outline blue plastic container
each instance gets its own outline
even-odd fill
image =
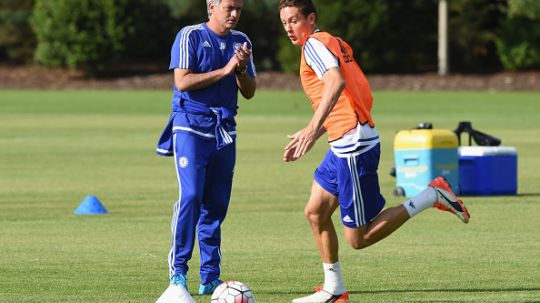
[[[456,192],[459,192],[458,171],[458,139],[453,131],[442,129],[413,129],[399,131],[394,138],[394,155],[396,171],[396,194],[411,197],[419,193],[434,179],[440,176],[444,177]]]
[[[470,147],[460,147],[458,152],[459,154],[459,179],[461,194],[466,195],[513,195],[517,194],[517,149],[513,147],[495,147],[474,146]]]

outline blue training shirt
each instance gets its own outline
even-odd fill
[[[188,132],[208,140],[215,140],[217,149],[221,149],[234,141],[236,136],[236,123],[234,119],[237,109],[238,87],[236,81],[236,76],[234,73],[209,86],[198,90],[180,91],[173,85],[172,113],[164,130],[158,141],[156,152],[160,155],[169,156],[173,154],[172,135],[177,132]],[[171,50],[171,56],[170,69],[180,68],[190,70],[194,73],[205,73],[222,68],[227,64],[234,54],[235,50],[246,42],[251,50],[252,45],[249,39],[244,33],[232,30],[226,36],[220,36],[209,29],[205,23],[189,26],[181,29],[176,37]],[[250,77],[255,77],[256,73],[252,54],[247,65],[247,71]]]
[[[222,68],[227,64],[234,54],[235,48],[240,47],[247,41],[248,47],[252,50],[252,44],[247,35],[239,31],[231,30],[229,34],[221,37],[209,29],[205,22],[197,25],[188,26],[181,29],[177,35],[171,50],[171,60],[169,68],[172,69],[178,68],[185,69],[189,69],[194,73],[205,73]],[[237,109],[238,88],[236,82],[236,75],[233,73],[210,86],[197,90],[180,92],[175,86],[173,89],[173,93],[172,107],[174,111],[178,108],[180,99],[191,100],[213,107],[225,107],[233,109]],[[252,55],[247,66],[248,75],[255,78],[256,74]]]

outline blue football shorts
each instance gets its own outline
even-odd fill
[[[378,215],[384,207],[385,203],[384,197],[380,194],[380,190],[377,171],[380,157],[380,144],[378,143],[366,151],[359,154],[346,157],[338,157],[330,149],[321,163],[314,173],[314,180],[324,189],[338,198],[341,214],[341,219],[343,224],[348,227],[353,228],[359,227],[368,223]]]

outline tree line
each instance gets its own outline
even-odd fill
[[[86,70],[91,75],[123,65],[135,66],[147,63],[168,66],[171,45],[175,35],[181,27],[207,20],[206,0],[1,0],[0,5],[0,62],[15,64],[38,64],[54,67],[63,67]],[[438,0],[314,0],[318,10],[318,23],[321,28],[345,39],[353,47],[356,59],[367,73],[407,73],[432,72],[437,70],[437,34]],[[493,72],[505,70],[527,70],[540,68],[540,0],[449,0],[449,47],[451,72]],[[291,45],[283,31],[277,8],[278,0],[244,0],[242,15],[237,29],[247,33],[254,45],[254,56],[258,70],[268,70],[294,72],[298,70],[299,49]]]

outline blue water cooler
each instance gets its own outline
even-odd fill
[[[459,148],[459,179],[461,194],[466,195],[513,195],[517,194],[518,175],[517,172],[517,149],[514,147],[496,146],[464,146]]]

